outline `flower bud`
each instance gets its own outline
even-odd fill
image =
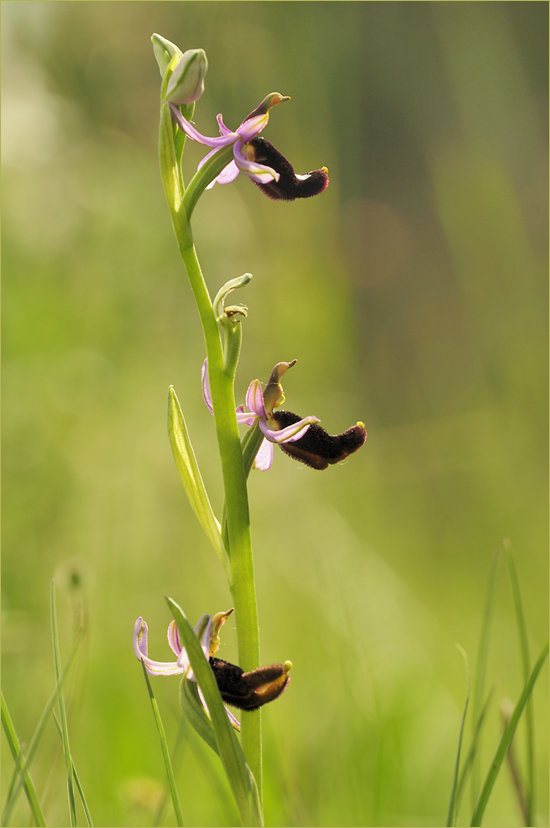
[[[177,64],[171,76],[167,87],[166,100],[176,105],[191,103],[199,99],[204,90],[204,79],[207,69],[207,57],[203,49],[187,50]]]
[[[160,71],[161,77],[164,77],[165,72],[173,57],[176,55],[182,56],[181,50],[174,44],[157,34],[153,34],[151,38],[155,57]]]

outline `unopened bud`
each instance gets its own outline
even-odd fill
[[[198,100],[204,91],[204,79],[207,69],[207,57],[203,49],[187,50],[177,64],[171,76],[167,87],[166,100],[176,105],[187,104]]]

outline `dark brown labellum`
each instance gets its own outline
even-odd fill
[[[297,176],[291,164],[270,142],[263,138],[257,137],[251,140],[248,145],[254,148],[254,157],[257,162],[268,166],[278,172],[280,177],[278,182],[273,181],[267,184],[253,182],[269,197],[276,200],[285,200],[290,201],[300,198],[307,198],[319,194],[328,187],[329,181],[328,172],[325,168]]]
[[[365,441],[367,434],[364,426],[358,424],[338,435],[329,435],[319,424],[312,424],[303,437],[293,442],[279,443],[280,448],[290,456],[317,470],[324,470],[330,465],[340,462],[359,449]],[[300,421],[300,417],[288,411],[281,410],[273,413],[273,417],[280,424],[281,429]]]
[[[290,681],[290,677],[283,664],[274,664],[246,673],[238,666],[211,656],[210,663],[223,701],[232,706],[244,710],[255,710],[280,696]]]

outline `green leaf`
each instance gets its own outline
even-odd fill
[[[532,692],[533,687],[548,654],[549,644],[547,642],[525,685],[502,737],[489,770],[470,824],[474,826],[480,826],[485,809],[495,781],[515,733],[519,720]]]
[[[184,487],[190,503],[207,536],[211,542],[223,566],[229,582],[231,582],[229,559],[221,536],[220,525],[213,512],[199,469],[178,399],[173,388],[170,386],[168,397],[168,429],[170,441],[176,464]]]
[[[4,698],[2,693],[1,698],[1,713],[2,725],[13,757],[17,766],[22,765],[23,755],[19,741]],[[47,826],[43,815],[34,785],[27,768],[23,772],[23,783],[28,802],[34,817],[35,822],[37,826]]]
[[[262,811],[256,782],[247,764],[243,751],[225,710],[212,669],[202,650],[199,640],[180,607],[166,595],[167,603],[176,621],[182,642],[185,647],[195,676],[204,695],[209,712],[220,758],[237,804],[243,825],[250,826],[263,826]]]

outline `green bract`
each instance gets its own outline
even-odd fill
[[[157,34],[153,34],[151,38],[155,57],[160,71],[161,77],[164,77],[165,72],[173,57],[176,55],[183,56],[181,50],[174,44],[168,40]]]

